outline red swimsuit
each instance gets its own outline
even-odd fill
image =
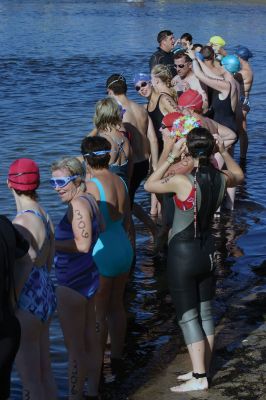
[[[186,200],[182,201],[179,199],[178,199],[177,195],[174,195],[174,201],[176,206],[181,210],[185,211],[193,208],[194,204],[195,192],[195,187],[192,187],[191,191]]]

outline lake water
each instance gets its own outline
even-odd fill
[[[251,62],[255,73],[255,79],[251,97],[251,111],[248,117],[248,129],[251,140],[246,168],[246,181],[238,191],[235,213],[226,214],[214,226],[221,259],[218,275],[218,299],[216,309],[218,318],[223,307],[222,298],[232,291],[232,286],[226,287],[223,283],[228,277],[234,276],[236,284],[252,279],[251,266],[260,264],[265,257],[265,153],[265,121],[266,87],[264,70],[266,33],[265,27],[266,5],[264,1],[241,2],[213,1],[55,1],[38,0],[10,1],[0,0],[0,105],[0,157],[1,161],[0,180],[0,196],[1,212],[12,218],[15,213],[15,204],[6,186],[7,168],[13,160],[20,157],[31,157],[40,164],[42,183],[39,192],[42,203],[56,223],[62,215],[64,207],[48,185],[50,163],[62,156],[78,155],[81,139],[91,128],[95,102],[105,96],[105,80],[113,73],[122,73],[128,81],[128,96],[141,103],[133,85],[134,72],[147,72],[149,57],[155,49],[157,33],[163,29],[171,29],[177,37],[185,32],[191,32],[194,42],[205,43],[214,35],[221,35],[228,42],[228,49],[239,44],[245,45],[252,50],[254,57]],[[124,393],[129,393],[137,382],[142,382],[141,372],[153,354],[176,334],[175,328],[164,328],[165,324],[173,314],[172,308],[165,299],[167,292],[164,273],[165,261],[152,258],[152,246],[147,232],[137,221],[137,264],[128,288],[129,330],[126,350],[130,378],[125,385]],[[54,318],[51,329],[53,367],[61,397],[66,396],[66,354],[58,321]],[[15,373],[12,388],[12,400],[21,399],[20,385]],[[141,189],[137,198],[148,210],[150,197]],[[239,156],[238,145],[235,158]]]

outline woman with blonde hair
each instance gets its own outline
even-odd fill
[[[92,256],[92,252],[101,230],[101,222],[99,210],[96,201],[93,196],[86,192],[85,178],[82,164],[75,158],[65,158],[52,164],[52,177],[50,181],[51,185],[61,198],[62,202],[67,204],[67,211],[55,229],[55,246],[56,250],[55,265],[56,277],[59,284],[56,290],[57,296],[59,318],[69,356],[69,400],[80,400],[84,398],[84,392],[85,379],[88,378],[88,399],[98,399],[98,389],[102,359],[98,340],[96,334],[96,323],[94,298],[99,285],[99,274]]]
[[[123,111],[122,106],[120,106],[114,98],[109,97],[96,102],[95,112],[93,120],[97,131],[97,135],[105,138],[111,143],[111,149],[109,165],[109,170],[123,178],[123,179],[129,186],[130,179],[132,172],[132,151],[129,140],[126,133],[123,129],[122,123]]]
[[[159,154],[160,155],[163,149],[163,142],[161,128],[162,121],[165,115],[174,112],[179,111],[176,101],[176,93],[171,86],[172,75],[168,66],[158,64],[151,70],[151,81],[153,89],[152,89],[147,108],[148,113],[153,123],[156,135],[158,140]],[[160,250],[165,242],[167,233],[172,222],[171,217],[171,213],[165,211],[172,208],[172,198],[167,194],[162,195],[158,195],[158,199],[161,203],[162,221],[163,225],[161,229],[157,240],[158,244],[157,248]],[[153,208],[155,203],[153,199]]]

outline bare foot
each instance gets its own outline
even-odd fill
[[[181,392],[185,392],[203,390],[207,390],[208,388],[208,383],[207,378],[201,378],[197,379],[193,377],[193,378],[178,386],[171,387],[170,390],[173,392],[177,392],[177,393]]]
[[[183,381],[187,381],[191,379],[192,379],[192,374],[193,372],[191,371],[185,374],[179,375],[177,376],[177,380]]]

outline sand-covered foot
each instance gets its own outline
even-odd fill
[[[171,387],[170,390],[177,393],[193,391],[207,390],[208,388],[208,383],[207,378],[203,378],[195,379],[197,378],[193,378],[178,386]]]
[[[179,375],[177,376],[177,380],[183,381],[187,381],[191,379],[192,379],[193,376],[192,375],[193,372],[191,371],[185,374]]]

